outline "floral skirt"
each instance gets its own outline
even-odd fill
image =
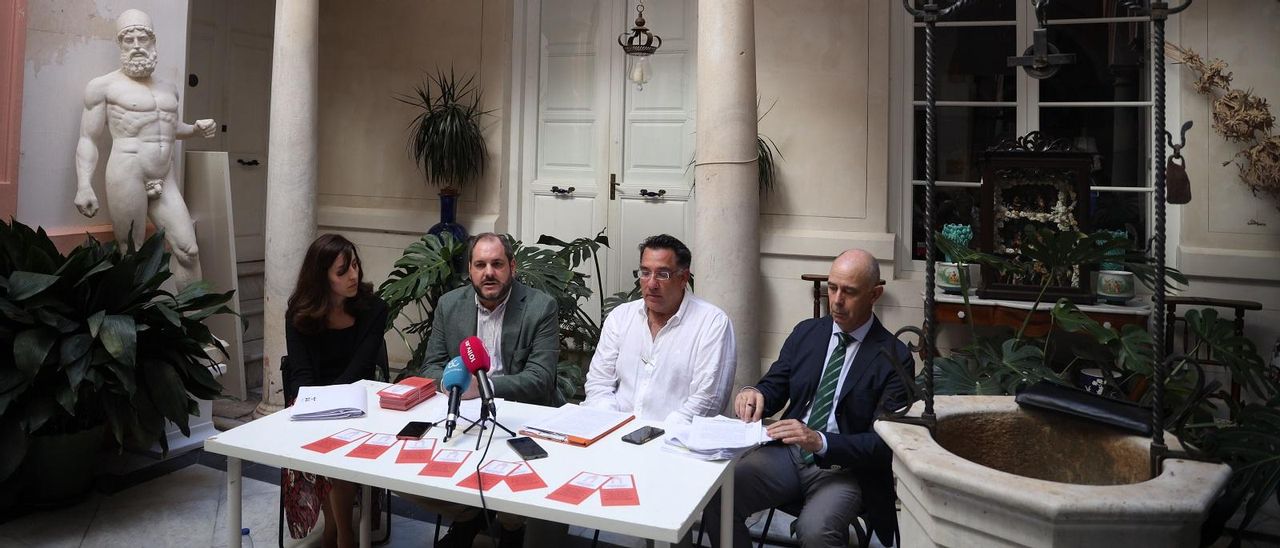
[[[285,513],[285,518],[291,539],[302,539],[309,535],[314,528],[322,512],[322,504],[326,503],[332,484],[328,477],[282,468],[281,473],[281,492]],[[375,489],[372,494],[373,517],[381,515],[384,489]],[[360,501],[359,491],[368,487],[357,485],[356,504]],[[374,519],[373,530],[380,530],[380,520]]]

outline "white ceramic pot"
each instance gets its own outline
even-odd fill
[[[1135,295],[1135,279],[1133,273],[1125,271],[1107,270],[1100,270],[1097,275],[1096,294],[1107,303],[1114,304],[1124,304]]]
[[[951,294],[960,294],[962,285],[960,275],[962,266],[968,269],[968,283],[970,287],[975,287],[976,282],[973,273],[972,265],[952,262],[938,262],[935,266],[935,284],[946,293]]]

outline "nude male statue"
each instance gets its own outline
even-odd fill
[[[94,141],[107,128],[113,139],[106,170],[106,191],[115,238],[123,245],[130,237],[139,245],[143,240],[148,215],[157,227],[162,228],[173,255],[172,270],[179,289],[202,277],[192,218],[179,192],[172,167],[174,141],[198,135],[208,138],[215,136],[215,122],[211,119],[197,120],[193,126],[179,120],[178,90],[172,83],[150,77],[157,63],[156,40],[149,16],[138,10],[129,9],[117,18],[117,43],[120,50],[121,68],[90,81],[86,88],[80,135],[76,151],[77,192],[74,203],[83,216],[93,217],[100,206],[91,185],[91,178],[98,161],[99,151]]]

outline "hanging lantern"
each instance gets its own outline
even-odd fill
[[[627,76],[629,80],[636,84],[638,90],[642,90],[644,84],[651,80],[652,72],[650,58],[662,44],[662,39],[647,28],[643,13],[645,8],[642,0],[636,6],[637,16],[633,27],[630,32],[624,32],[619,35],[618,43],[628,55],[628,65]]]

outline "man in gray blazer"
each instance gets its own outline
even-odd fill
[[[468,271],[471,284],[446,293],[438,302],[421,369],[422,375],[434,379],[439,387],[446,363],[459,354],[459,344],[468,337],[477,336],[482,340],[491,360],[490,376],[495,397],[524,403],[558,406],[566,402],[556,387],[559,340],[558,306],[554,298],[539,290],[525,286],[515,279],[514,254],[509,242],[494,232],[473,236],[468,243]],[[487,524],[484,514],[473,507],[409,496],[429,509],[453,518],[449,531],[435,546],[443,548],[471,546],[475,537]],[[498,543],[499,548],[523,546],[524,519],[499,513],[495,517],[502,527]],[[478,397],[478,386],[473,381],[462,397],[467,400]]]
[[[491,376],[495,397],[532,404],[560,406],[565,401],[556,388],[556,368],[559,350],[559,319],[557,302],[544,292],[526,286],[516,280],[513,252],[508,241],[493,232],[475,235],[468,243],[468,268],[471,284],[451,291],[439,299],[422,365],[422,373],[439,384],[444,367],[451,358],[459,355],[459,344],[469,336],[478,336],[491,356]],[[477,385],[472,383],[463,399],[478,397]]]

